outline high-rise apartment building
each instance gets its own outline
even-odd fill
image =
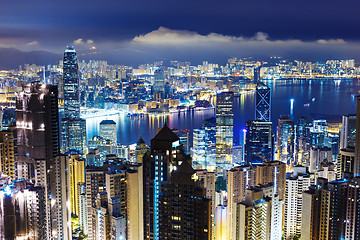
[[[8,130],[3,130],[5,131],[0,131],[0,172],[10,177],[14,180],[15,180],[16,175],[15,170],[14,141],[13,132]]]
[[[80,189],[79,189],[81,185],[85,183],[85,160],[78,155],[78,154],[74,154],[70,156],[69,168],[70,180],[70,197],[71,209],[71,213],[77,216],[79,216],[79,196],[81,193]]]
[[[54,164],[56,158],[59,154],[59,132],[57,86],[45,85],[37,83],[32,83],[24,86],[22,92],[18,93],[16,97],[16,117],[17,139],[18,153],[16,158],[18,178],[26,180],[38,186],[46,186],[46,173],[50,166]]]
[[[245,160],[246,164],[260,164],[265,161],[273,161],[273,145],[272,126],[272,122],[258,121],[253,121],[251,120],[246,122],[246,132],[245,155]]]
[[[233,110],[234,92],[223,92],[218,94],[217,93],[216,104],[216,167],[223,169],[227,169],[231,167],[232,163],[232,158],[233,136]]]
[[[302,213],[303,206],[302,192],[309,190],[309,186],[314,185],[315,183],[315,174],[307,174],[306,172],[302,172],[297,174],[297,175],[286,179],[285,194],[285,204],[284,227],[284,239],[291,239],[295,237],[299,237],[301,235]]]
[[[255,96],[255,119],[258,120],[267,122],[271,122],[271,92],[270,88],[263,83],[259,82],[256,87]]]

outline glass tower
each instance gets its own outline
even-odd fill
[[[79,85],[78,62],[75,49],[72,47],[67,47],[64,54],[63,63],[63,77],[64,99],[64,110],[65,118],[71,118],[76,119],[80,118],[80,102]]]
[[[229,168],[232,163],[232,158],[233,136],[233,110],[234,92],[222,92],[217,95],[216,106],[216,163],[217,167],[225,169]]]
[[[264,84],[260,82],[261,83],[258,83],[256,87],[255,102],[255,119],[264,121],[269,122],[271,121],[271,95],[270,88]]]

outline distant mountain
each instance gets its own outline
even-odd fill
[[[29,64],[44,65],[53,64],[57,64],[62,58],[62,54],[55,54],[50,52],[44,51],[34,51],[26,52],[18,50],[14,48],[0,48],[0,70],[18,69],[20,65]]]

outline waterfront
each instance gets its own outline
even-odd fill
[[[356,100],[355,96],[359,94],[360,85],[358,80],[324,80],[267,80],[263,82],[271,88],[272,98],[272,111],[271,115],[273,123],[273,129],[276,130],[277,120],[280,115],[290,115],[290,99],[294,99],[293,114],[294,119],[303,116],[312,119],[324,118],[333,121],[340,121],[340,116],[356,112]],[[118,142],[121,144],[131,144],[136,142],[141,135],[149,145],[151,139],[155,136],[157,128],[162,127],[165,120],[171,128],[186,129],[190,130],[201,127],[203,120],[215,115],[213,108],[202,111],[194,111],[190,110],[185,112],[173,113],[157,115],[129,116],[125,113],[121,113],[105,117],[97,117],[87,118],[87,139],[99,133],[99,123],[105,119],[113,119],[117,124],[118,134]],[[254,92],[249,92],[235,98],[234,105],[234,143],[236,146],[239,142],[241,130],[245,127],[245,122],[254,118]]]

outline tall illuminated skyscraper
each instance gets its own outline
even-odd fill
[[[270,88],[263,83],[259,82],[256,87],[255,98],[255,119],[258,120],[266,121],[267,122],[271,122],[271,92]]]
[[[247,131],[246,132],[245,156],[246,164],[260,164],[265,161],[273,161],[273,147],[272,126],[272,122],[256,121],[247,121],[246,124]]]
[[[16,160],[17,162],[18,179],[24,179],[38,186],[44,186],[46,183],[46,172],[59,154],[59,137],[58,94],[57,86],[38,84],[40,83],[33,83],[23,86],[22,92],[18,93],[16,97],[16,118],[17,138],[18,152]]]
[[[292,167],[294,162],[294,124],[291,119],[287,116],[281,116],[279,120],[278,119],[277,136],[277,158],[281,161],[288,164],[289,167]]]
[[[234,92],[223,92],[218,94],[217,93],[216,108],[216,166],[223,169],[227,169],[231,167],[232,161],[233,134],[233,110]]]
[[[46,195],[45,200],[46,208],[41,210],[46,212],[46,229],[47,239],[71,239],[70,219],[71,213],[70,204],[70,192],[69,161],[67,156],[59,155],[59,136],[58,93],[57,86],[47,85],[36,83],[33,83],[23,86],[23,90],[16,97],[16,120],[18,152],[17,158],[18,178],[22,178],[44,189]]]
[[[83,154],[85,150],[86,146],[86,122],[84,119],[80,119],[80,95],[79,82],[78,61],[74,47],[67,47],[64,54],[63,63],[63,82],[64,104],[64,117],[61,121],[61,150],[65,153],[71,151],[76,151],[81,154]]]
[[[79,82],[78,61],[74,47],[70,47],[68,46],[65,50],[63,61],[63,71],[64,105],[64,112],[65,118],[71,118],[76,119],[80,118],[80,105]]]

